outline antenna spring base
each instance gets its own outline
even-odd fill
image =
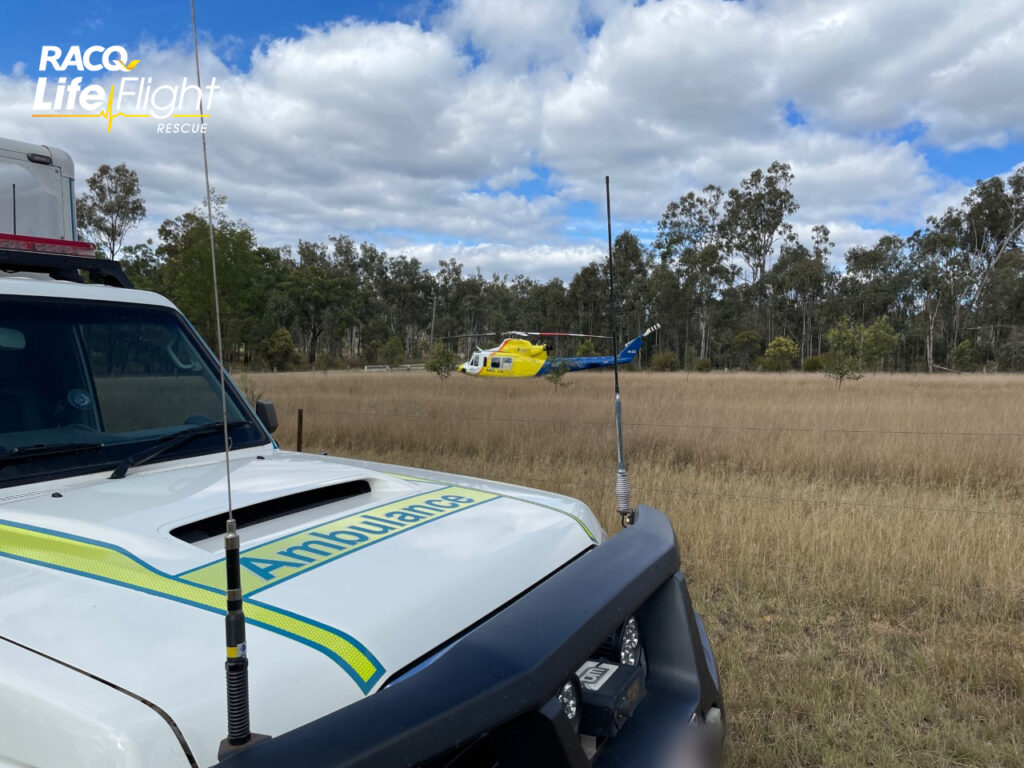
[[[225,665],[226,671],[228,710],[228,741],[235,746],[247,743],[250,738],[248,680],[247,668],[248,660],[244,657],[227,660]]]
[[[617,474],[614,491],[616,499],[616,508],[621,518],[623,527],[626,527],[632,524],[634,513],[630,503],[631,495],[631,490],[627,474],[624,469],[620,469]]]

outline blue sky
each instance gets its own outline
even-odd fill
[[[153,40],[171,43],[191,39],[190,9],[187,0],[153,0],[149,2],[106,2],[84,3],[71,0],[48,0],[44,2],[11,3],[4,11],[5,23],[0,29],[0,45],[5,69],[16,61],[37,62],[42,44],[70,44],[79,39],[88,40],[90,44],[135,44],[142,40]],[[351,0],[341,3],[322,0],[254,0],[239,2],[198,0],[197,17],[201,32],[205,37],[223,42],[232,54],[231,63],[243,69],[248,68],[248,52],[264,37],[288,37],[298,35],[301,27],[317,25],[351,16],[370,20],[411,22],[429,18],[433,3],[384,2],[377,0]],[[238,43],[229,46],[233,38]]]
[[[925,144],[921,147],[930,166],[940,173],[967,184],[973,185],[977,180],[982,180],[1004,173],[1024,160],[1024,142],[1009,142],[1004,146],[996,148],[988,147],[981,147],[958,151],[947,150]]]
[[[615,230],[628,227],[649,239],[667,202],[711,182],[727,188],[776,159],[792,164],[800,210],[793,220],[800,233],[824,222],[836,241],[835,262],[852,245],[869,244],[886,232],[909,233],[962,197],[977,179],[1009,172],[1024,160],[1024,105],[1005,88],[1024,72],[1023,24],[1017,3],[995,0],[982,5],[946,0],[823,2],[768,0],[755,4],[702,0],[525,0],[512,4],[481,0],[327,3],[310,0],[235,2],[198,0],[204,73],[220,85],[208,133],[214,185],[229,198],[229,212],[252,225],[262,243],[281,246],[342,233],[420,258],[430,266],[451,256],[486,272],[568,277],[603,251],[604,174],[611,174]],[[172,82],[192,74],[188,0],[83,4],[55,0],[12,5],[0,34],[0,135],[64,147],[74,156],[82,179],[102,162],[126,162],[139,172],[150,215],[136,237],[154,236],[158,223],[191,207],[202,195],[194,137],[157,137],[154,124],[120,120],[108,135],[98,121],[42,121],[29,117],[41,45],[124,45],[153,82]]]

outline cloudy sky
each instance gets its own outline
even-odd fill
[[[283,245],[342,233],[420,258],[431,268],[449,256],[485,272],[568,277],[604,249],[604,175],[612,176],[614,226],[652,239],[658,217],[671,199],[710,183],[734,187],[746,174],[777,159],[792,164],[800,231],[824,222],[837,242],[837,264],[849,245],[872,243],[883,231],[912,232],[929,215],[959,201],[976,179],[1007,172],[1024,160],[1024,103],[1019,90],[1024,66],[1024,19],[1018,0],[861,0],[857,2],[676,0],[636,3],[607,0],[451,0],[328,2],[324,0],[197,0],[203,78],[217,80],[208,133],[212,182],[228,198],[230,214],[248,221],[264,245]],[[41,45],[121,45],[140,63],[132,73],[164,84],[194,79],[188,0],[52,2],[8,6],[0,33],[0,135],[65,148],[77,161],[79,184],[101,163],[125,162],[139,173],[150,215],[139,237],[203,199],[199,137],[158,135],[154,119],[117,118],[108,134],[106,120],[88,117],[56,120],[31,117],[37,78],[80,74],[38,71]],[[122,76],[102,71],[85,79],[108,87]]]

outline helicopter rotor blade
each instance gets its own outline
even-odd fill
[[[506,335],[529,336],[554,336],[565,337],[592,338],[611,339],[611,336],[593,334],[589,334],[566,332],[533,332],[509,331]]]
[[[435,340],[446,340],[450,339],[473,338],[485,336],[497,336],[502,334],[495,332],[481,332],[479,333],[473,333],[454,335],[449,336],[435,337]]]
[[[546,337],[544,336],[583,338],[611,339],[611,336],[595,334],[590,334],[567,332],[528,332],[513,330],[502,332],[486,332],[470,333],[446,336],[434,337],[436,341],[441,341],[455,339],[487,337],[518,337],[522,338],[531,337]]]
[[[611,336],[594,334],[573,333],[565,332],[541,332],[537,335],[544,336],[559,336],[585,338],[595,338],[608,339],[612,338]]]

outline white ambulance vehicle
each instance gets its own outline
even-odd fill
[[[133,289],[117,263],[99,258],[75,236],[73,165],[66,152],[0,139],[0,766],[226,766],[233,768],[264,766],[665,766],[705,764],[691,734],[698,730],[720,744],[723,723],[720,685],[703,625],[690,604],[672,526],[661,512],[641,505],[630,528],[608,537],[585,504],[560,495],[458,475],[285,451],[272,438],[277,420],[270,402],[252,407],[228,381],[226,458],[218,360],[182,314],[163,296]],[[225,693],[225,523],[228,518],[226,461],[241,546],[239,560],[247,636],[249,691]],[[246,709],[253,735],[228,732],[228,697],[235,716]]]

